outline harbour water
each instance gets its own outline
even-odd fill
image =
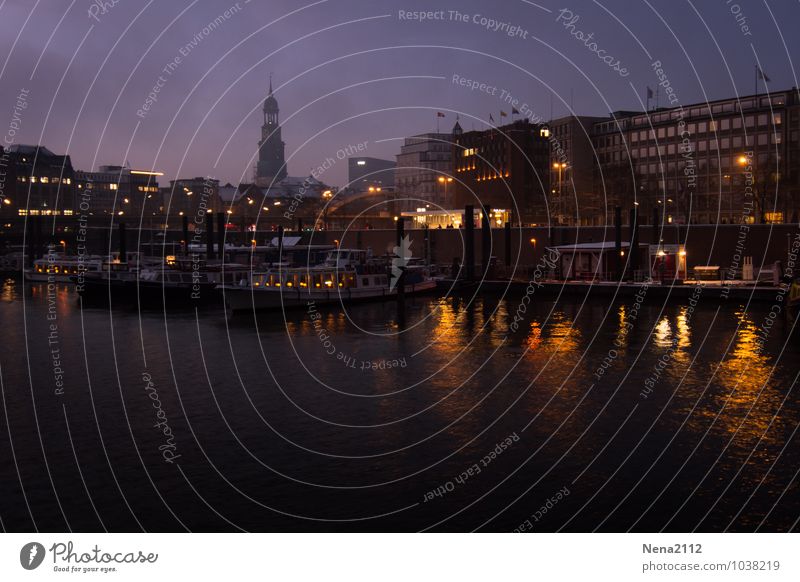
[[[395,302],[304,309],[227,319],[221,307],[164,311],[83,306],[70,286],[27,285],[8,280],[0,298],[3,344],[0,354],[3,412],[0,424],[0,521],[10,531],[442,530],[537,531],[783,531],[795,527],[800,516],[797,379],[800,343],[783,313],[773,316],[770,304],[635,301],[523,300],[520,294],[407,298],[404,328],[399,326]]]

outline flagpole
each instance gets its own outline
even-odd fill
[[[436,132],[437,134],[440,133],[439,119],[439,115],[437,111],[436,116],[436,127],[437,131]]]
[[[754,65],[755,69],[754,86],[754,95],[758,94],[758,64]]]

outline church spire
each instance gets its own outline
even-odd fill
[[[269,93],[270,97],[273,93],[272,82],[272,72],[270,72],[269,77]]]

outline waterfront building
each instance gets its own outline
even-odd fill
[[[644,223],[657,210],[661,223],[726,224],[797,222],[797,208],[800,201],[800,109],[796,89],[719,100],[673,108],[660,108],[649,113],[618,112],[592,126],[597,159],[594,174],[594,193],[605,199],[605,206],[598,215],[609,225],[613,219],[613,206],[631,207],[636,204]]]
[[[394,177],[395,192],[399,210],[413,210],[424,201],[439,209],[450,209],[452,204],[451,196],[453,180],[452,171],[452,134],[442,133],[425,133],[406,138],[398,155]]]
[[[57,216],[61,215],[72,216],[75,206],[75,175],[69,155],[57,155],[42,145],[20,145],[10,145],[2,154],[0,168],[4,174],[3,195],[4,210],[11,209],[11,213],[18,216],[35,215]]]
[[[273,93],[272,80],[270,75],[269,93],[263,104],[263,124],[261,130],[261,138],[258,143],[259,150],[258,161],[256,167],[255,183],[261,187],[267,187],[288,177],[285,159],[285,146],[281,136],[281,127],[279,121],[279,108],[278,103]]]
[[[549,203],[552,225],[587,225],[598,224],[602,218],[603,202],[602,192],[594,192],[593,172],[596,165],[592,137],[593,125],[604,118],[581,116],[566,116],[552,121],[548,124],[550,131],[550,192]]]
[[[85,214],[94,216],[111,215],[137,218],[143,216],[149,217],[163,213],[163,201],[157,179],[163,173],[154,171],[133,169],[115,165],[102,165],[95,171],[75,171],[76,195],[80,202],[89,207]]]
[[[516,224],[544,224],[548,219],[548,196],[550,192],[550,133],[547,126],[531,123],[527,118],[483,131],[472,131],[453,134],[452,156],[454,181],[450,189],[453,194],[451,208],[463,208],[465,204],[481,205],[491,213],[499,213],[510,218]]]

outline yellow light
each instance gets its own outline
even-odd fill
[[[181,210],[179,213],[179,216],[183,216],[184,214],[183,210],[182,212]]]
[[[382,188],[381,187],[377,187],[376,190],[377,192],[381,192],[382,190]]]
[[[293,285],[293,283],[291,282],[287,282],[286,286],[288,287],[292,287]]]
[[[686,255],[686,251],[680,251],[679,254],[681,257],[685,257]]]
[[[437,178],[440,183],[444,183],[445,182],[445,178],[441,176]]]
[[[624,256],[625,254],[625,252],[624,251],[620,251],[620,256]]]
[[[120,216],[124,215],[124,211],[119,211],[117,214]]]
[[[558,163],[554,163],[553,166],[554,169],[559,169],[559,165]]]
[[[136,170],[131,170],[130,173],[133,174],[137,175],[158,176],[164,176],[163,172],[155,172]]]
[[[535,238],[531,238],[530,241],[530,243],[535,245],[537,241],[537,239]]]
[[[129,199],[127,197],[123,199],[124,203],[127,203],[125,204],[129,203]]]
[[[233,213],[233,211],[229,209],[226,211],[228,215],[232,215]]]
[[[329,280],[326,280],[325,283],[325,285],[329,287],[332,286],[333,282]]]
[[[737,160],[738,164],[743,166],[746,165],[748,160],[746,156],[742,155],[743,156],[739,156]]]
[[[3,203],[7,205],[11,205],[11,200],[7,198],[4,198],[3,201]]]
[[[257,280],[255,283],[254,281],[254,286],[258,287],[259,285],[260,287],[260,284]]]
[[[281,201],[275,201],[274,204],[274,206],[279,206],[281,205]]]
[[[371,186],[368,189],[369,192],[374,192],[375,190],[375,188]]]
[[[398,221],[399,219],[399,217],[398,216],[394,216],[393,219],[394,221]]]
[[[663,257],[667,254],[662,250],[660,250],[657,252],[657,256],[662,257]]]

